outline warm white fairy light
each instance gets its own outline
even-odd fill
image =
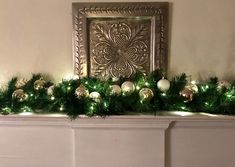
[[[65,110],[63,109],[65,108],[61,105],[59,109],[61,111]]]
[[[191,84],[195,85],[197,83],[196,80],[192,80],[191,83]]]

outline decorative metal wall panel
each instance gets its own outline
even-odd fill
[[[168,7],[168,3],[158,2],[153,2],[151,3],[74,3],[73,6],[73,32],[75,72],[80,76],[93,76],[101,78],[116,77],[129,77],[137,72],[149,73],[151,71],[158,68],[164,69],[166,68],[167,54],[167,35]]]

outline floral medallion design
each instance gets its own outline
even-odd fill
[[[90,31],[89,35],[90,45],[89,52],[90,50],[90,75],[101,78],[114,77],[129,77],[137,72],[149,73],[150,69],[150,40],[151,22],[148,20],[142,20],[134,19],[126,20],[118,19],[114,21],[106,19],[107,20],[91,20],[89,26]]]

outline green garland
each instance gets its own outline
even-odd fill
[[[143,74],[139,73],[130,78],[120,78],[118,81],[114,82],[110,79],[105,81],[90,77],[80,79],[62,80],[59,84],[54,84],[52,82],[42,80],[43,84],[35,85],[43,76],[39,74],[34,74],[31,79],[20,86],[17,86],[18,78],[14,77],[8,83],[6,89],[0,89],[0,113],[4,115],[9,114],[17,114],[23,112],[46,113],[60,113],[67,114],[71,119],[75,119],[78,115],[83,114],[90,116],[98,115],[103,116],[112,115],[135,114],[141,113],[148,114],[156,114],[157,112],[178,110],[179,111],[201,112],[217,114],[235,115],[235,81],[228,87],[225,86],[218,88],[219,83],[217,78],[210,78],[210,80],[206,82],[196,84],[198,91],[193,93],[193,98],[189,100],[189,98],[181,95],[180,92],[185,89],[188,83],[186,74],[182,74],[173,78],[170,82],[170,87],[168,91],[164,92],[160,91],[156,83],[161,79],[163,74],[159,69],[146,76]],[[125,94],[123,91],[121,95],[112,95],[111,92],[110,86],[114,84],[120,85],[127,80],[133,82],[136,88],[134,92]],[[78,97],[75,93],[76,89],[82,84],[89,92],[99,92],[101,99],[97,101],[87,96]],[[146,87],[152,90],[154,96],[148,100],[142,100],[139,94],[139,90]],[[48,90],[53,86],[53,92],[48,94]]]

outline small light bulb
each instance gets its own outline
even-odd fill
[[[61,111],[65,110],[64,109],[62,105],[59,109]]]
[[[31,93],[30,96],[33,97],[35,95]]]
[[[150,83],[149,82],[145,82],[145,86],[150,86]]]
[[[105,108],[109,107],[108,106],[107,102],[105,102],[103,103]]]
[[[225,95],[229,98],[231,98],[233,96],[230,94]]]
[[[162,96],[166,96],[166,93],[162,93]]]
[[[67,90],[71,90],[71,89],[70,85],[68,88],[67,86]]]
[[[136,90],[140,90],[140,86],[137,85],[136,88]]]
[[[90,106],[90,110],[94,111],[92,110],[94,110],[94,106]]]
[[[54,100],[55,100],[55,97],[53,96],[49,99]]]
[[[196,82],[194,79],[192,82],[191,80],[191,84],[194,84],[195,86]]]

